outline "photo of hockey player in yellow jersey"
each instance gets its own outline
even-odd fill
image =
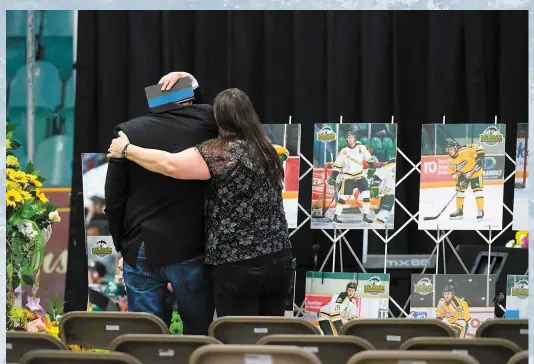
[[[506,150],[506,124],[426,124],[422,126],[420,176],[420,188],[418,226],[418,230],[485,230],[498,231],[503,229],[503,200],[504,194]]]
[[[359,303],[359,299],[356,295],[357,284],[354,282],[349,282],[346,287],[346,291],[333,296],[331,301],[326,305],[321,308],[318,321],[319,326],[325,335],[338,335],[341,329],[342,325],[353,319],[359,318],[357,316]]]
[[[455,295],[454,288],[452,285],[446,285],[443,291],[443,296],[438,303],[436,310],[436,318],[442,320],[446,321],[455,332],[457,337],[464,338],[469,328],[469,323],[471,319],[471,316],[468,303],[462,298]]]
[[[476,200],[477,214],[477,220],[480,221],[484,218],[484,197],[483,193],[484,183],[484,179],[483,175],[484,171],[485,151],[479,144],[461,146],[455,141],[450,141],[447,146],[447,151],[449,155],[448,170],[449,174],[456,180],[456,211],[450,214],[450,219],[455,220],[463,218],[463,214],[465,194],[466,189],[470,187],[472,190]]]

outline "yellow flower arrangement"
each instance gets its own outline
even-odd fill
[[[10,155],[9,154],[6,158],[6,165],[9,167],[18,168],[19,166],[19,162],[17,157]]]
[[[15,310],[15,293],[22,285],[32,287],[33,297],[35,299],[38,286],[38,276],[44,257],[44,240],[43,229],[50,229],[51,225],[61,220],[54,205],[50,204],[48,198],[40,189],[45,179],[41,177],[30,161],[23,170],[20,161],[14,154],[20,145],[17,141],[11,140],[15,126],[7,123],[6,138],[6,271],[7,326],[8,330],[18,327],[26,328],[23,323],[30,319],[29,311]],[[42,327],[42,331],[46,331],[53,335],[58,333],[57,325],[53,323],[41,313],[41,320],[46,327]]]

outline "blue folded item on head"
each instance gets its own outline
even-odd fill
[[[149,108],[154,109],[170,103],[177,103],[186,102],[194,99],[194,91],[192,87],[192,82],[190,78],[185,77],[178,80],[176,84],[168,91],[161,91],[162,84],[145,87],[145,91]]]

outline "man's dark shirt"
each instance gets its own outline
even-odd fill
[[[122,253],[125,262],[135,268],[138,248],[144,241],[147,260],[147,264],[153,267],[159,267],[184,261],[204,253],[204,181],[179,180],[149,171],[126,159],[110,159],[107,173],[105,189],[106,203],[105,212],[109,220],[111,233],[116,250]],[[115,129],[115,135],[121,130],[127,135],[131,143],[144,148],[158,149],[174,153],[193,147],[206,140],[217,137],[218,131],[211,106],[206,104],[195,104],[188,106],[173,104],[156,113],[150,113],[118,125]]]

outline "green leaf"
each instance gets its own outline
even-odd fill
[[[40,171],[38,170],[35,170],[31,173],[34,174],[32,175],[39,176]]]
[[[39,176],[38,175],[37,180],[42,183],[47,180],[46,178]]]
[[[11,150],[15,150],[21,147],[21,144],[19,142],[12,140],[11,143]]]
[[[9,263],[6,268],[7,278],[10,281],[12,281],[13,273],[13,267],[12,263]]]
[[[6,126],[6,133],[12,132],[13,131],[17,128],[17,124],[13,124],[8,122]]]
[[[12,282],[12,286],[13,290],[17,289],[20,285],[20,277],[19,279],[18,275],[14,275],[16,276],[13,276]]]
[[[34,167],[33,163],[30,161],[29,161],[26,167],[25,173],[26,172],[28,174],[32,174],[35,168]]]
[[[13,131],[10,131],[6,133],[6,139],[12,139],[13,135]]]
[[[34,278],[30,275],[23,275],[22,278],[22,280],[25,285],[32,286],[34,283]]]
[[[42,207],[42,203],[38,202],[34,202],[26,201],[23,205],[22,207],[21,216],[23,219],[30,219],[34,217],[37,213],[41,211]]]

